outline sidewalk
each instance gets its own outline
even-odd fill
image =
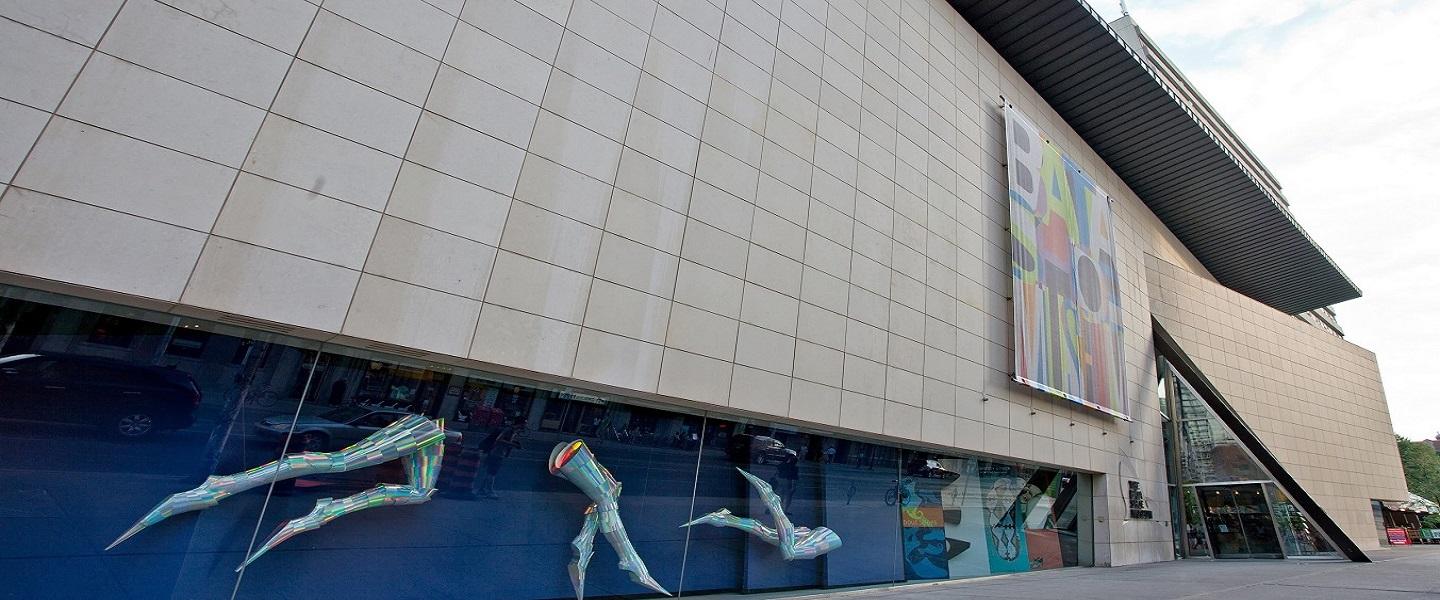
[[[1322,599],[1366,600],[1440,600],[1440,546],[1413,546],[1370,552],[1375,563],[1366,564],[1335,560],[1187,560],[1112,568],[1075,568],[987,578],[803,596],[808,598],[833,597],[848,600],[894,599],[946,600],[1003,598],[1013,600],[1043,599],[1086,600],[1145,599],[1243,600]]]

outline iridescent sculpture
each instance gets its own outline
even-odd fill
[[[666,595],[671,595],[648,572],[646,565],[637,553],[629,539],[618,511],[618,498],[621,492],[621,485],[604,466],[600,465],[591,451],[581,440],[556,444],[548,460],[550,473],[569,481],[594,502],[585,510],[585,519],[580,532],[571,543],[574,555],[569,565],[569,574],[578,600],[583,600],[585,573],[593,553],[593,541],[597,532],[603,533],[620,558],[619,569],[628,572],[632,581]]]
[[[812,529],[794,526],[784,512],[780,498],[773,490],[770,484],[738,467],[736,468],[758,492],[767,510],[777,523],[774,529],[754,519],[734,516],[726,507],[710,513],[681,526],[688,527],[698,524],[735,528],[755,536],[780,549],[785,560],[812,559],[841,547],[842,541],[836,533],[823,526]]]
[[[340,499],[321,498],[309,514],[282,525],[236,569],[243,568],[280,543],[300,533],[315,529],[341,516],[374,507],[425,503],[434,494],[442,460],[445,435],[443,420],[433,420],[417,415],[407,415],[355,444],[336,452],[326,453],[306,452],[286,455],[279,460],[233,475],[208,477],[198,488],[170,495],[105,549],[111,549],[148,527],[174,515],[212,507],[231,495],[278,481],[319,474],[346,472],[401,459],[410,485],[382,484],[364,492]]]

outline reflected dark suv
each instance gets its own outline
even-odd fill
[[[193,413],[200,403],[201,393],[192,376],[179,370],[103,358],[57,353],[33,353],[0,357],[0,418],[93,425],[105,434],[128,439],[144,438],[157,431],[187,428],[194,422]]]
[[[779,440],[772,437],[760,435],[736,434],[731,437],[727,445],[727,453],[732,461],[745,463],[764,464],[770,463],[779,464],[795,461],[797,457],[797,451],[788,448]]]

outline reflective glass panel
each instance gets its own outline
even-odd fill
[[[412,589],[518,599],[574,597],[568,567],[574,557],[572,543],[586,528],[587,514],[605,512],[583,487],[586,475],[603,479],[602,468],[619,486],[601,491],[600,501],[613,502],[625,537],[612,539],[601,522],[589,540],[594,554],[583,578],[586,597],[627,597],[654,593],[617,566],[622,552],[632,551],[655,582],[672,593],[678,589],[685,553],[685,531],[678,526],[688,520],[703,417],[614,402],[603,396],[360,352],[347,347],[325,353],[316,374],[317,401],[303,409],[295,427],[294,442],[332,453],[362,442],[391,424],[412,415],[443,422],[446,436],[430,499],[419,506],[382,506],[342,517],[320,531],[299,536],[247,570],[240,598],[304,597],[369,598],[411,597]],[[263,528],[277,527],[328,498],[354,497],[382,485],[416,485],[402,459],[350,471],[303,478],[286,487],[278,486]],[[552,461],[579,441],[594,460],[587,471],[551,473]]]
[[[834,533],[842,545],[817,557],[786,560],[782,549],[764,536],[709,521],[691,527],[684,588],[687,593],[706,591],[746,591],[882,583],[899,581],[898,513],[889,495],[897,475],[899,450],[874,444],[813,434],[763,423],[712,418],[708,419],[696,487],[695,517],[701,520],[722,510],[772,529],[779,528],[774,515],[768,509],[758,485],[745,477],[742,470],[772,490],[794,527],[812,530],[823,527]]]
[[[1192,557],[1207,556],[1211,555],[1205,529],[1205,514],[1198,501],[1195,488],[1188,486],[1183,486],[1183,508],[1186,517],[1184,541],[1188,555]]]
[[[1319,529],[1310,522],[1299,509],[1279,487],[1272,483],[1266,483],[1265,487],[1270,499],[1271,509],[1285,552],[1289,556],[1309,556],[1332,555],[1336,553]]]
[[[660,589],[684,595],[850,586],[1050,568],[1085,563],[1090,553],[1087,477],[1018,463],[936,455],[755,420],[661,408],[641,401],[460,368],[19,289],[0,288],[0,580],[6,595],[27,598],[388,598],[479,597],[539,599],[575,597],[571,576],[582,571],[586,597],[651,597]]]
[[[902,474],[896,496],[901,507],[902,540],[907,579],[943,579],[1074,566],[1081,563],[1079,547],[1082,535],[1088,539],[1089,521],[1082,518],[1081,503],[1090,499],[1080,492],[1079,474],[1008,462],[946,457],[920,452],[904,452]]]
[[[276,440],[288,431],[289,417],[301,403],[316,352],[311,349],[227,335],[187,319],[10,289],[0,299],[0,481],[0,515],[0,573],[7,594],[25,598],[229,598],[236,583],[235,570],[247,556],[265,503],[269,479],[255,479],[209,511],[163,502],[172,494],[205,488],[206,478],[244,472],[276,459]]]
[[[1180,449],[1181,479],[1187,483],[1207,483],[1212,482],[1268,480],[1269,476],[1252,460],[1247,450],[1227,429],[1184,380],[1176,375],[1179,412],[1179,426],[1182,442]]]
[[[1213,545],[1213,556],[1217,558],[1248,558],[1255,557],[1278,558],[1283,557],[1278,534],[1271,516],[1264,492],[1260,484],[1234,484],[1195,487],[1204,513],[1204,522],[1210,540]]]

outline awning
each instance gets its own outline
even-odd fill
[[[1440,514],[1440,507],[1437,503],[1416,494],[1410,492],[1408,501],[1402,502],[1383,502],[1384,507],[1390,510],[1400,512],[1409,512],[1423,514]]]

